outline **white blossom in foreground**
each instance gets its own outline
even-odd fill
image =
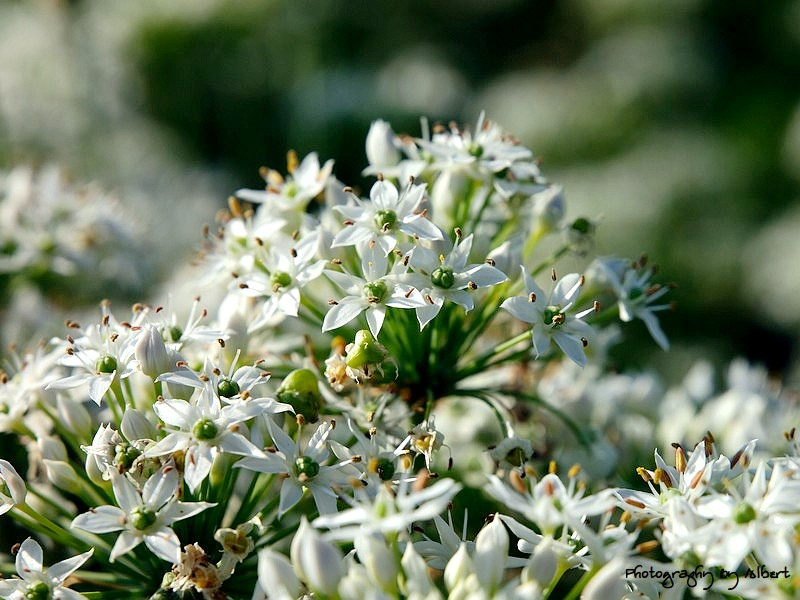
[[[208,502],[183,502],[176,499],[180,481],[177,470],[172,466],[167,466],[151,476],[144,485],[140,493],[127,477],[111,470],[112,485],[118,506],[100,506],[78,516],[72,522],[73,527],[96,533],[122,532],[117,539],[110,556],[111,561],[125,554],[143,542],[156,556],[176,565],[180,560],[181,545],[177,536],[170,526],[174,522],[191,517],[214,505]]]
[[[41,547],[36,541],[29,537],[19,547],[16,558],[16,568],[20,578],[0,580],[0,597],[16,600],[37,600],[41,599],[66,600],[86,600],[86,596],[67,588],[63,584],[71,574],[83,565],[93,555],[93,549],[59,562],[47,568],[43,564],[43,552]]]

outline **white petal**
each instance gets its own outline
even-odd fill
[[[119,535],[112,549],[110,556],[110,562],[114,562],[118,557],[123,555],[130,551],[142,542],[142,536],[126,530]]]
[[[72,573],[79,568],[92,556],[94,550],[93,548],[88,551],[61,561],[49,567],[47,572],[49,576],[59,584],[60,584]]]
[[[440,240],[443,236],[440,229],[429,220],[421,215],[416,215],[407,218],[399,225],[398,229],[403,232],[413,236],[417,236],[422,239],[431,240]]]
[[[280,493],[279,517],[284,514],[301,500],[303,493],[302,487],[291,479],[285,479],[282,485]]]
[[[153,446],[146,449],[145,457],[152,457],[170,454],[188,448],[192,441],[192,434],[181,432],[172,432]]]
[[[434,302],[433,304],[428,303],[424,306],[416,309],[417,318],[420,325],[420,331],[434,318],[436,317],[442,307],[443,301],[441,297],[433,298]]]
[[[480,288],[498,284],[508,279],[504,273],[495,267],[487,264],[473,266],[463,273]]]
[[[550,332],[543,326],[534,326],[532,330],[532,340],[534,353],[537,358],[547,353],[550,347],[551,339]]]
[[[90,380],[89,389],[89,395],[92,400],[99,405],[113,382],[116,372],[116,371],[110,374],[105,374],[94,377]]]
[[[206,444],[201,443],[191,447],[187,452],[185,458],[185,464],[184,479],[190,490],[194,492],[208,475],[211,469],[213,460],[216,450]]]
[[[553,334],[553,339],[562,351],[574,362],[581,367],[585,366],[587,359],[584,351],[582,342],[578,339],[572,336],[556,330]]]
[[[518,319],[528,323],[535,323],[542,320],[542,316],[535,302],[530,302],[528,298],[516,296],[504,300],[500,307],[508,311],[510,314]]]
[[[107,533],[124,529],[127,517],[125,512],[116,506],[100,506],[78,516],[72,521],[71,526],[94,533]]]
[[[171,504],[160,511],[158,516],[165,525],[184,519],[191,517],[211,507],[216,506],[216,503],[204,502],[182,502],[178,501]]]
[[[29,537],[21,544],[16,557],[16,565],[17,573],[24,579],[28,579],[27,575],[31,573],[42,573],[43,567],[43,552],[41,547],[36,541]]]
[[[375,234],[367,228],[355,225],[347,226],[335,235],[331,244],[331,248],[353,245],[357,244],[358,242],[367,241]]]
[[[385,318],[386,310],[383,306],[376,306],[366,310],[367,322],[370,330],[374,337],[377,339]]]
[[[109,469],[112,481],[112,487],[119,507],[126,513],[128,513],[143,503],[138,492],[132,483],[128,480],[126,476],[117,472],[116,469]]]
[[[153,409],[161,420],[165,423],[172,426],[186,431],[190,430],[199,418],[198,410],[188,402],[180,399],[165,399],[156,401],[153,405]]]
[[[144,485],[142,492],[144,504],[151,510],[156,511],[169,501],[177,492],[179,484],[179,477],[177,469],[171,466],[167,466],[157,473],[153,474]]]
[[[651,336],[661,348],[665,351],[669,350],[669,341],[664,333],[656,316],[652,312],[644,310],[638,313],[638,315],[645,324]]]
[[[326,331],[340,327],[348,323],[358,316],[362,311],[366,309],[366,300],[356,297],[346,297],[330,309],[326,315],[323,322],[322,331]]]
[[[180,542],[173,530],[167,527],[163,527],[153,534],[145,536],[144,541],[148,548],[157,556],[167,561],[172,564],[178,564],[180,561]]]

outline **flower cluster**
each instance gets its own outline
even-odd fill
[[[0,459],[0,511],[54,551],[76,553],[45,570],[40,546],[30,538],[17,549],[18,578],[0,582],[0,595],[10,598],[117,598],[121,588],[135,598],[295,598],[308,594],[336,598],[553,597],[572,584],[572,594],[595,598],[649,591],[619,575],[620,568],[653,546],[639,541],[634,516],[660,517],[667,524],[653,541],[675,562],[688,550],[717,567],[735,570],[746,557],[771,568],[794,555],[785,550],[795,513],[786,508],[796,486],[789,459],[747,473],[752,445],[728,463],[700,445],[673,470],[657,455],[658,469],[642,472],[651,494],[606,487],[591,493],[576,466],[561,478],[543,449],[539,413],[553,414],[575,444],[593,453],[601,434],[553,401],[562,379],[598,378],[617,323],[640,319],[660,347],[668,343],[656,317],[668,289],[642,261],[586,257],[593,223],[585,217],[567,221],[563,191],[545,181],[531,151],[482,115],[474,130],[424,123],[421,138],[396,136],[387,122],[375,121],[366,139],[370,188],[364,195],[333,177],[333,162],[289,154],[287,174],[263,168],[264,189],[236,191],[211,232],[189,283],[171,282],[164,303],[138,303],[124,315],[104,301],[98,319],[85,325],[69,320],[69,334],[11,356],[0,378],[0,428],[27,456],[25,470],[11,453]],[[444,433],[463,401],[480,403],[490,415],[465,427],[485,426],[488,440],[470,440],[490,465],[475,485],[468,456]],[[752,526],[745,551],[718,559],[709,549],[733,524],[742,501],[755,513],[747,522],[770,523],[773,554],[764,554],[764,537]],[[457,533],[452,514],[481,486],[492,515],[478,528],[467,517]],[[669,528],[680,508],[700,533]],[[584,272],[563,272],[561,258],[585,266]],[[200,295],[185,303],[182,291],[189,284]]]

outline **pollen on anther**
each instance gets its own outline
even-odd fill
[[[529,302],[533,303],[536,302],[536,298],[537,298],[536,294],[534,292],[530,292],[528,296],[528,298]]]
[[[328,305],[330,306],[334,306],[338,305],[338,301],[337,301],[334,299],[329,299],[328,301]]]

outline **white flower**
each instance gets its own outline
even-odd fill
[[[4,514],[16,505],[24,503],[27,491],[25,483],[11,464],[4,459],[0,459],[0,501],[3,501],[0,505],[0,515]]]
[[[387,307],[400,308],[419,308],[427,306],[421,293],[413,287],[401,285],[395,272],[387,274],[389,266],[387,256],[373,248],[365,250],[362,262],[365,279],[349,274],[326,269],[325,274],[338,286],[345,291],[348,295],[336,301],[325,316],[322,328],[322,332],[340,327],[350,322],[365,310],[368,325],[372,334],[377,338],[382,327],[387,311]]]
[[[712,494],[701,499],[697,506],[697,513],[711,521],[696,532],[697,540],[694,549],[706,564],[719,565],[728,570],[735,570],[752,550],[759,561],[773,571],[792,564],[796,551],[796,533],[794,528],[800,521],[800,481],[795,470],[782,463],[775,464],[769,476],[767,463],[762,461],[759,465],[740,498],[733,494]]]
[[[345,564],[340,550],[332,543],[323,539],[309,524],[304,515],[292,542],[290,554],[295,571],[299,578],[307,582],[310,588],[317,593],[324,596],[334,596],[339,582],[345,573]]]
[[[518,162],[532,165],[533,154],[531,150],[521,145],[512,137],[504,132],[497,124],[485,119],[485,114],[481,112],[474,131],[460,130],[453,124],[448,130],[442,127],[434,131],[430,141],[423,139],[417,140],[419,145],[433,155],[434,161],[430,168],[444,170],[455,167],[461,168],[469,167],[473,176],[477,178],[485,178],[512,167]]]
[[[331,175],[334,161],[329,159],[321,168],[317,152],[312,152],[305,157],[298,166],[296,162],[296,157],[290,154],[289,170],[291,174],[285,181],[278,171],[263,168],[262,173],[267,185],[265,190],[240,189],[235,193],[237,197],[247,201],[266,205],[270,211],[277,210],[279,214],[304,210],[309,201],[321,193]]]
[[[21,578],[0,580],[0,597],[16,600],[24,600],[30,598],[51,598],[55,600],[86,600],[86,596],[63,586],[66,579],[86,562],[93,555],[93,549],[83,553],[61,561],[47,568],[43,567],[43,554],[41,546],[29,536],[20,546],[16,556],[16,569]]]
[[[242,455],[259,456],[263,454],[239,431],[239,424],[261,413],[262,407],[259,403],[239,403],[222,407],[219,398],[207,386],[200,393],[194,403],[179,399],[160,399],[153,405],[153,409],[161,420],[168,425],[174,427],[162,440],[148,448],[145,455],[149,457],[163,456],[179,451],[185,451],[185,480],[191,491],[195,490],[210,472],[214,458],[219,451]],[[275,403],[279,407],[288,410],[288,406]]]
[[[364,492],[351,501],[352,507],[337,514],[323,515],[314,520],[315,527],[325,527],[333,529],[328,535],[329,539],[344,540],[353,540],[361,531],[386,533],[406,531],[415,522],[431,519],[444,511],[461,486],[452,479],[444,479],[431,486],[417,491],[405,480],[401,481],[395,493],[386,485],[382,486],[375,497],[371,498]]]
[[[305,451],[301,451],[298,445],[280,428],[268,418],[267,423],[270,434],[276,447],[275,451],[268,451],[264,454],[245,457],[236,463],[236,467],[249,469],[265,473],[281,473],[287,475],[281,486],[279,512],[280,517],[299,502],[306,488],[311,491],[320,514],[335,513],[337,496],[334,487],[344,484],[352,476],[358,476],[358,472],[347,461],[334,465],[323,465],[330,455],[327,445],[327,439],[333,429],[333,425],[328,422],[321,423],[309,441]]]
[[[280,246],[274,246],[265,251],[260,262],[266,270],[255,270],[242,278],[241,291],[244,295],[267,298],[262,307],[260,316],[250,324],[248,331],[252,332],[273,322],[276,316],[297,316],[301,300],[301,289],[320,276],[324,270],[325,261],[316,259],[318,236],[314,233],[305,236],[296,243],[288,241]]]
[[[611,489],[602,490],[594,495],[584,496],[584,487],[576,485],[576,479],[571,476],[567,487],[555,473],[549,473],[538,481],[530,492],[521,493],[512,489],[495,475],[489,475],[488,494],[509,508],[523,515],[530,521],[534,523],[546,534],[555,532],[559,527],[566,525],[574,529],[576,523],[580,523],[585,517],[602,514],[614,506],[614,500]]]
[[[90,397],[98,406],[115,381],[128,377],[137,370],[138,364],[134,359],[135,341],[123,324],[116,322],[107,311],[107,306],[103,304],[103,318],[101,324],[96,324],[85,331],[85,335],[77,339],[67,337],[70,344],[66,351],[67,356],[60,361],[62,365],[75,368],[76,373],[50,382],[44,389],[69,389],[88,384]]]
[[[515,317],[532,325],[531,333],[534,352],[536,357],[543,355],[549,350],[552,340],[573,362],[583,367],[588,361],[584,351],[584,346],[593,333],[592,327],[580,320],[594,309],[590,309],[573,315],[570,311],[584,280],[578,273],[571,273],[561,278],[549,296],[541,290],[523,266],[522,271],[526,286],[526,295],[506,299],[501,306]]]
[[[669,341],[661,328],[658,320],[654,313],[669,309],[669,304],[653,304],[659,300],[669,291],[670,287],[651,283],[651,279],[654,272],[652,268],[646,268],[622,259],[608,258],[603,259],[597,258],[595,264],[602,272],[601,276],[611,288],[617,298],[620,319],[626,323],[637,317],[644,322],[649,332],[658,345],[664,350],[669,350]]]
[[[427,304],[416,311],[421,330],[439,313],[445,300],[461,305],[468,312],[474,307],[474,300],[469,291],[498,284],[506,280],[506,275],[498,269],[486,263],[476,264],[468,264],[469,255],[472,249],[473,235],[471,234],[464,238],[459,238],[447,255],[437,254],[434,250],[421,246],[416,246],[410,256],[410,263],[415,272],[399,276],[400,280],[420,290]]]
[[[373,240],[386,256],[394,249],[398,242],[398,234],[429,240],[438,240],[443,238],[441,231],[426,217],[425,211],[418,210],[425,191],[425,184],[410,184],[399,194],[395,185],[380,178],[371,189],[369,202],[354,197],[355,205],[334,206],[334,210],[346,219],[344,228],[334,237],[331,247],[356,245],[359,250],[365,250]]]
[[[205,502],[182,502],[177,500],[180,478],[174,466],[168,466],[150,476],[140,493],[126,476],[111,470],[112,487],[119,506],[98,506],[72,520],[72,526],[98,534],[122,531],[112,549],[110,557],[111,562],[130,551],[142,542],[157,556],[173,564],[179,563],[181,547],[178,537],[170,527],[172,523],[195,515],[216,504]]]

